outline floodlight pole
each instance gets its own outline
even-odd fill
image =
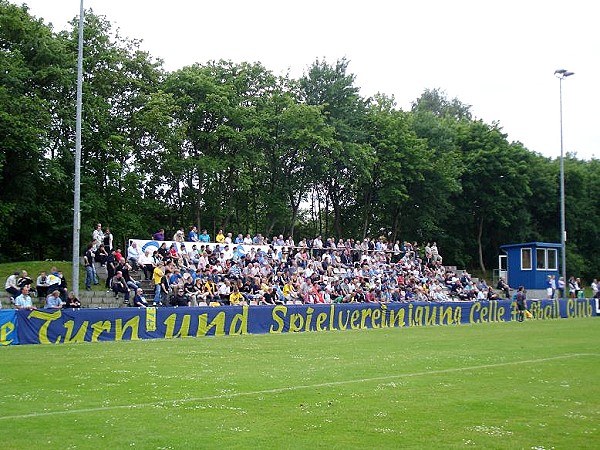
[[[566,265],[566,230],[565,207],[565,187],[564,164],[563,130],[563,119],[562,96],[562,82],[565,78],[574,74],[574,72],[570,72],[564,69],[559,69],[554,72],[554,74],[559,80],[559,96],[560,108],[559,112],[560,116],[560,214],[561,236],[561,251],[562,263],[561,272],[565,287],[563,291],[563,297],[567,288]]]
[[[80,193],[81,153],[81,132],[82,110],[82,87],[83,65],[83,39],[84,17],[84,1],[80,0],[80,7],[78,37],[77,83],[76,104],[76,132],[75,155],[74,184],[73,232],[72,271],[72,286],[76,297],[79,297],[80,234],[81,221],[80,212]]]

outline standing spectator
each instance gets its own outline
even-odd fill
[[[523,286],[519,286],[518,290],[516,294],[517,315],[517,319],[519,322],[523,322],[526,308],[526,296],[525,291]]]
[[[27,285],[21,288],[20,294],[14,299],[15,308],[25,310],[33,310],[38,309],[33,306],[32,300],[29,294],[30,287]]]
[[[592,290],[592,298],[597,298],[600,286],[599,287],[598,280],[595,278],[591,284],[590,286]]]
[[[37,276],[36,285],[36,289],[38,297],[39,298],[44,298],[47,296],[48,290],[48,281],[47,276],[45,271],[42,271],[38,277]]]
[[[198,242],[198,231],[196,226],[192,226],[189,232],[188,233],[188,241],[193,242]]]
[[[184,242],[185,238],[184,228],[179,228],[175,233],[173,237],[173,241],[181,243],[182,242]]]
[[[94,251],[98,249],[99,246],[103,244],[104,240],[104,234],[102,231],[102,224],[98,223],[93,231],[92,235],[93,245]]]
[[[161,296],[161,280],[165,274],[164,269],[164,263],[160,260],[153,271],[153,281],[155,289],[154,302],[154,306],[158,306],[162,305]]]
[[[159,229],[156,233],[153,234],[152,238],[157,241],[164,241],[165,239],[165,233],[163,228]]]
[[[576,298],[578,287],[574,276],[571,276],[568,281],[569,287],[568,285],[569,291],[569,297],[572,298]]]
[[[110,252],[113,248],[113,236],[111,232],[109,227],[106,227],[103,236],[103,242],[102,242],[108,252]]]
[[[94,259],[93,247],[90,243],[87,248],[83,258],[83,261],[86,274],[85,281],[85,289],[90,291],[92,282],[94,282],[94,284],[98,284],[95,274]]]
[[[142,253],[138,247],[136,242],[132,242],[127,251],[127,259],[130,264],[131,264],[133,272],[138,270],[138,261]]]
[[[210,242],[210,234],[209,236],[206,229],[204,229],[200,235],[198,239],[199,239],[199,242],[207,243]]]
[[[565,297],[565,281],[563,277],[560,277],[557,284],[558,297],[559,299]]]
[[[112,279],[113,276],[115,275],[116,271],[117,262],[115,254],[116,252],[113,250],[108,256],[106,260],[107,278],[105,284],[106,288],[110,291],[110,283]]]

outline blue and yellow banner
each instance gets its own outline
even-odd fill
[[[0,346],[15,345],[19,343],[18,339],[16,322],[17,323],[15,310],[0,310]]]
[[[279,333],[311,331],[325,331],[354,329],[468,324],[475,323],[516,321],[517,317],[515,301],[484,301],[484,302],[359,304],[252,306],[156,308],[140,309],[135,308],[103,309],[12,311],[16,316],[16,322],[7,315],[5,343],[45,344],[211,336],[242,334]],[[595,300],[588,299],[530,301],[531,319],[553,319],[597,316]]]

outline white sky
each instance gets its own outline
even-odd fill
[[[475,116],[487,122],[498,121],[511,141],[520,141],[530,150],[552,157],[560,156],[559,81],[552,75],[556,69],[568,69],[576,74],[563,82],[563,114],[564,150],[584,159],[600,157],[600,90],[600,36],[596,6],[593,0],[506,0],[502,1],[470,0],[373,0],[360,2],[355,0],[236,0],[207,2],[199,0],[84,0],[84,7],[104,16],[125,36],[143,40],[142,47],[152,55],[164,59],[166,70],[173,71],[196,62],[224,59],[236,62],[259,62],[277,74],[299,77],[316,58],[325,58],[330,64],[345,56],[350,62],[349,66],[364,97],[381,92],[395,97],[400,108],[407,110],[426,88],[440,88],[472,107]],[[31,14],[53,24],[56,31],[66,28],[68,21],[79,14],[79,0],[9,0],[16,4],[27,3]]]

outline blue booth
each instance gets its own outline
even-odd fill
[[[507,254],[507,282],[511,287],[515,288],[522,285],[528,290],[538,290],[547,289],[548,275],[553,275],[557,281],[559,279],[558,260],[561,247],[560,243],[531,242],[525,243],[501,245],[501,249]]]

